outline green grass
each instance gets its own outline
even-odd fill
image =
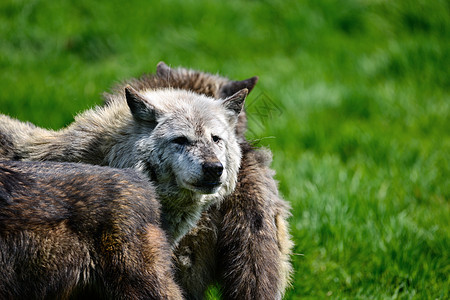
[[[163,60],[174,66],[181,65],[241,79],[255,75],[260,75],[260,82],[247,101],[251,130],[247,136],[271,148],[281,192],[292,205],[291,231],[295,244],[293,285],[285,299],[448,299],[450,295],[450,115],[450,5],[448,1],[410,0],[400,1],[317,1],[168,1],[164,4],[148,1],[59,1],[5,0],[0,3],[0,112],[50,128],[59,128],[70,123],[74,114],[101,102],[100,94],[119,80],[154,71],[157,62]]]

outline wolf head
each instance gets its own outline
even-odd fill
[[[248,90],[244,89],[223,100],[215,101],[206,96],[187,91],[170,89],[137,91],[129,86],[125,88],[126,99],[134,120],[139,128],[139,133],[135,143],[136,151],[139,158],[139,166],[159,187],[166,194],[185,192],[201,195],[227,195],[233,191],[236,183],[241,156],[240,149],[235,134],[235,128],[238,116],[242,109]]]
[[[114,86],[111,91],[103,94],[105,104],[109,105],[117,100],[123,93],[125,87],[129,85],[133,87],[136,91],[141,92],[150,89],[154,90],[159,89],[170,88],[193,91],[193,92],[217,99],[224,99],[233,95],[240,90],[245,89],[250,93],[258,81],[257,75],[244,80],[231,80],[225,77],[219,75],[181,67],[172,68],[165,63],[161,61],[157,65],[155,74],[145,74],[138,78],[131,78]],[[244,110],[242,110],[239,116],[237,124],[235,128],[237,135],[241,140],[245,139],[244,135],[247,129],[247,118]]]

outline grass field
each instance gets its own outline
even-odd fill
[[[295,244],[293,285],[285,299],[450,299],[450,3],[439,0],[372,1],[368,0],[234,1],[168,1],[163,4],[150,1],[99,1],[1,0],[0,8],[0,112],[50,128],[59,128],[70,123],[76,113],[101,102],[100,94],[119,80],[154,71],[157,62],[163,60],[174,67],[179,65],[221,74],[237,79],[258,75],[261,79],[247,101],[250,121],[249,137],[270,148],[274,154],[274,164],[282,193],[292,206],[291,231]]]

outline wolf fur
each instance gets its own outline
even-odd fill
[[[198,223],[179,243],[175,250],[178,280],[184,289],[188,298],[195,299],[202,299],[206,288],[214,282],[221,282],[223,296],[228,299],[280,299],[289,283],[292,270],[290,259],[292,244],[288,230],[289,205],[278,194],[277,184],[273,177],[275,172],[270,169],[271,155],[269,150],[253,148],[245,138],[246,124],[245,114],[241,111],[236,127],[236,134],[239,140],[242,156],[235,192],[225,197],[221,205],[212,205],[202,216]],[[101,161],[103,155],[94,153],[91,149],[101,147],[101,143],[95,139],[86,139],[76,130],[57,132],[44,130],[28,123],[23,123],[5,116],[0,116],[0,154],[12,159],[33,159],[83,161],[90,163],[109,164]],[[157,65],[156,75],[145,75],[138,79],[131,79],[122,84],[117,85],[112,91],[104,94],[106,106],[114,105],[127,85],[131,85],[137,91],[169,87],[190,90],[219,99],[231,96],[235,92],[243,88],[252,89],[256,83],[257,76],[241,81],[233,81],[220,76],[182,68],[170,68],[162,62]],[[52,155],[53,148],[32,146],[47,143],[54,148],[63,148],[66,155],[61,155],[61,151],[57,151],[58,155]],[[77,119],[69,128],[81,123]],[[106,121],[99,120],[100,125]],[[99,130],[101,135],[105,130]]]
[[[171,267],[170,246],[161,227],[159,205],[152,185],[133,170],[119,170],[103,167],[79,164],[48,162],[14,162],[0,161],[0,299],[62,299],[74,297],[84,290],[99,293],[106,299],[182,299],[182,294],[175,282]]]

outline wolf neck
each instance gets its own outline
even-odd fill
[[[170,241],[173,247],[177,245],[180,239],[192,229],[197,223],[201,216],[202,212],[208,208],[210,203],[215,203],[220,199],[208,199],[210,196],[198,194],[187,190],[178,191],[177,193],[172,192],[168,193],[165,189],[158,184],[157,189],[158,198],[162,205],[162,209],[163,227],[168,233]],[[221,196],[215,196],[218,198]]]

